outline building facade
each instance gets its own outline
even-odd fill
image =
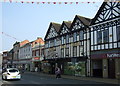
[[[43,53],[44,43],[43,39],[39,37],[35,40],[36,41],[31,42],[32,46],[32,67],[31,71],[35,71],[36,66],[40,72],[41,71],[41,67],[42,63],[41,63],[44,58],[43,54],[41,53]]]
[[[55,59],[60,57],[60,48],[59,47],[60,43],[60,39],[58,38],[59,36],[60,25],[61,26],[60,24],[51,22],[49,26],[48,30],[44,39],[45,41],[45,60],[48,62],[44,63],[45,68],[46,67],[48,68],[43,71],[48,72],[54,74],[55,72],[55,66],[57,65],[56,61],[57,60]]]
[[[21,67],[26,70],[29,71],[31,70],[32,62],[32,49],[31,42],[25,44],[21,46],[20,45],[19,52],[19,67]]]
[[[90,28],[91,28],[91,76],[99,77],[110,78],[116,78],[118,77],[117,74],[120,73],[120,3],[118,2],[104,2],[101,6],[93,20],[92,20]]]
[[[90,33],[89,25],[91,20],[88,18],[77,15],[76,15],[71,25],[70,29],[71,31],[70,30],[69,40],[70,52],[71,62],[74,63],[75,67],[75,75],[84,76],[90,76],[90,65],[89,67],[90,61],[90,36],[89,31]]]
[[[66,74],[82,76],[90,76],[90,45],[90,35],[89,33],[90,31],[89,27],[88,27],[90,23],[90,19],[80,16],[76,15],[73,21],[74,22],[67,21],[69,22],[63,21],[62,25],[59,24],[59,27],[54,27],[54,25],[55,24],[51,23],[47,33],[45,37],[45,51],[46,57],[44,58],[50,62],[51,61],[50,65],[52,69],[50,70],[52,71],[54,70],[56,66],[60,67],[62,72],[62,73]],[[53,73],[55,72],[51,72]],[[69,71],[71,72],[68,72]]]
[[[7,63],[8,65],[9,57],[9,53],[8,52],[10,51],[4,51],[2,55],[3,56],[2,61],[2,65],[5,69],[6,68],[8,67]]]
[[[15,42],[13,45],[13,59],[12,57],[13,60],[12,65],[13,67],[17,67],[19,62],[18,63],[19,59],[19,54],[20,42]]]

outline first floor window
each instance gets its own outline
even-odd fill
[[[66,56],[69,56],[69,48],[66,48]]]
[[[66,43],[69,43],[69,37],[70,36],[66,35]]]
[[[74,32],[74,39],[73,37],[74,42],[76,42],[77,36],[76,32]]]
[[[73,56],[76,57],[77,55],[77,46],[73,46]]]
[[[61,42],[63,45],[64,43],[64,37],[62,35]]]
[[[61,57],[64,57],[64,49],[62,47],[61,52]]]
[[[120,26],[118,26],[117,29],[117,40],[120,41]]]
[[[108,35],[109,37],[108,33],[108,29],[105,29],[103,32],[103,41],[104,43],[108,42]]]
[[[83,31],[80,31],[80,40],[83,40],[84,36]]]
[[[100,43],[102,43],[102,33],[103,32],[99,31],[97,33],[97,41],[98,45]]]

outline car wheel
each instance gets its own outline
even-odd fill
[[[4,80],[3,75],[2,76],[2,80]]]
[[[5,80],[7,80],[7,76],[5,76]]]

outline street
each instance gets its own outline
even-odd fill
[[[98,84],[96,85],[102,84],[106,84],[104,83],[92,81],[82,80],[69,79],[65,78],[56,79],[55,76],[48,76],[50,75],[39,73],[41,74],[37,73],[38,74],[34,73],[24,73],[23,75],[22,73],[22,77],[21,80],[3,80],[2,82],[4,85],[3,86],[6,84],[27,84],[25,85],[30,84],[35,84],[33,85],[37,84],[35,85],[46,84],[69,84],[73,85],[82,84]]]

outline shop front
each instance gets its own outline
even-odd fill
[[[42,70],[42,66],[41,68],[42,64],[43,63],[41,63],[43,59],[43,57],[33,57],[32,60],[32,64],[31,71],[34,72],[37,67],[37,72],[41,72]]]
[[[97,77],[110,78],[117,78],[118,77],[117,74],[120,73],[120,53],[118,49],[118,51],[116,50],[112,50],[108,51],[103,51],[99,52],[101,51],[92,52],[91,55],[91,74],[93,77]]]
[[[86,57],[79,57],[75,58],[71,58],[71,60],[66,62],[65,64],[64,62],[64,74],[68,75],[81,76],[86,76],[86,69],[87,71],[86,67],[87,69],[86,64]]]
[[[19,60],[17,67],[17,68],[21,70],[21,69],[26,71],[30,71],[31,69],[32,62],[31,59],[26,59],[24,60]]]

